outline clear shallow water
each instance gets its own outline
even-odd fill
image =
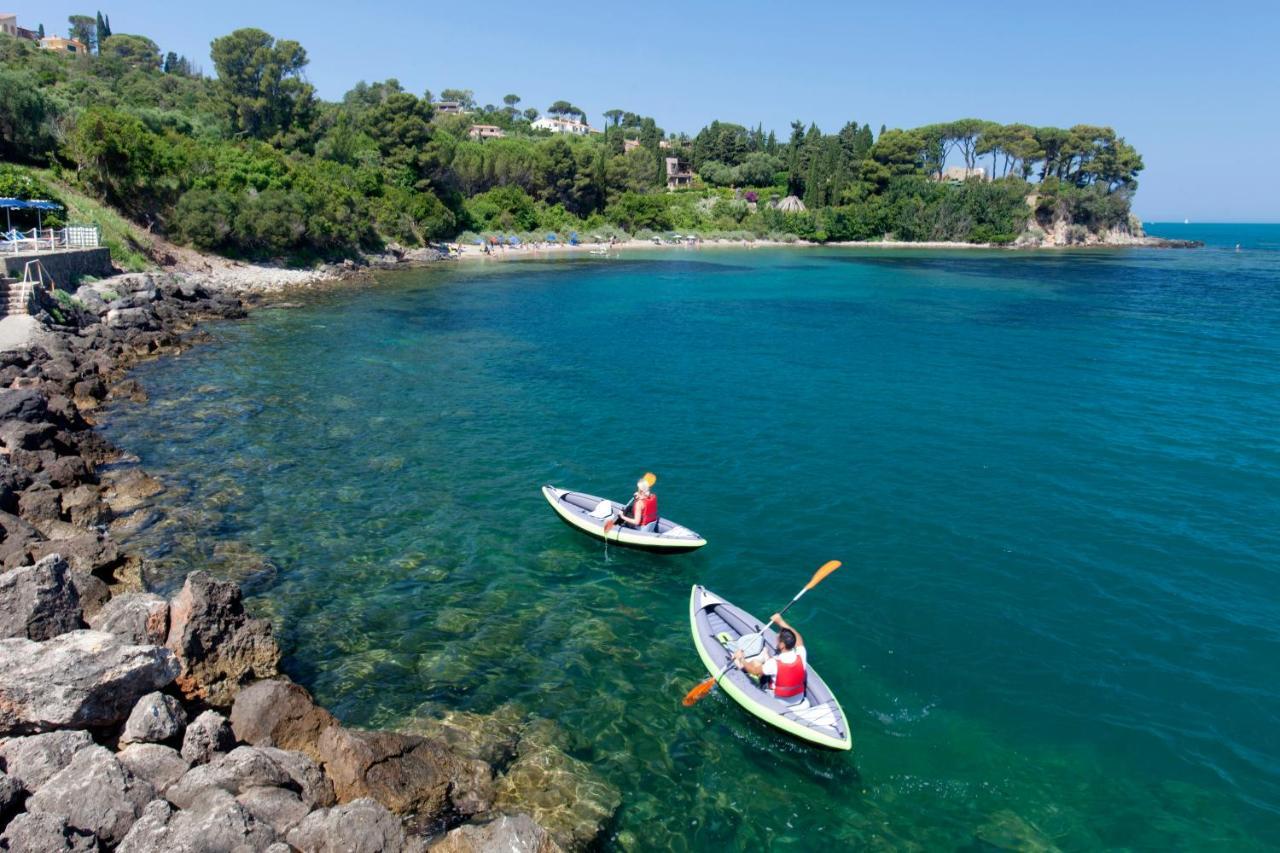
[[[1280,845],[1280,594],[1276,590],[1280,537],[1280,251],[1214,249],[1046,254],[818,251],[690,252],[443,269],[388,277],[378,286],[216,327],[217,344],[137,369],[153,402],[114,409],[105,429],[167,483],[186,509],[146,534],[159,585],[203,561],[242,578],[281,628],[289,672],[348,722],[383,726],[444,707],[488,711],[507,703],[562,725],[573,751],[624,793],[609,847],[705,849],[851,845],[967,849],[1023,839],[1067,848],[1242,849]],[[854,727],[853,755],[814,752],[783,740],[719,695],[684,710],[678,698],[703,675],[687,635],[688,586],[697,581],[764,615],[781,605],[830,557],[846,565],[792,610],[817,667],[838,693]],[[642,470],[657,471],[663,512],[705,534],[711,545],[692,555],[662,558],[602,547],[561,525],[537,491],[545,481],[621,497]]]

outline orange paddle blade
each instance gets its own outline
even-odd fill
[[[806,591],[813,588],[842,565],[841,561],[835,560],[831,560],[826,563],[817,570],[810,581],[804,589]]]
[[[709,694],[714,686],[716,681],[715,677],[710,677],[697,685],[686,694],[681,703],[686,707],[691,706]]]
[[[617,521],[616,517],[612,517],[606,521],[603,526],[603,530],[605,534],[608,534],[616,523]]]

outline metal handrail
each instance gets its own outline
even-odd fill
[[[0,241],[0,251],[16,254],[25,251],[48,251],[73,248],[98,248],[101,244],[100,230],[97,226],[71,225],[60,229],[46,228],[37,228],[26,231],[12,229],[4,233]]]

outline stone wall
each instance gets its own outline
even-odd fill
[[[48,278],[52,278],[58,289],[74,292],[76,282],[80,277],[88,275],[100,278],[108,277],[114,274],[109,251],[106,247],[87,249],[71,249],[48,252],[28,252],[3,255],[4,273],[21,281],[24,268],[29,261],[39,260],[45,269]]]

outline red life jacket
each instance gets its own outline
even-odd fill
[[[651,494],[644,498],[640,498],[638,507],[639,517],[639,525],[642,526],[658,520],[658,512],[657,499],[656,495]]]
[[[780,658],[776,659],[777,672],[774,678],[774,695],[778,698],[790,698],[802,694],[805,689],[805,664],[798,654],[792,663],[784,663]]]

